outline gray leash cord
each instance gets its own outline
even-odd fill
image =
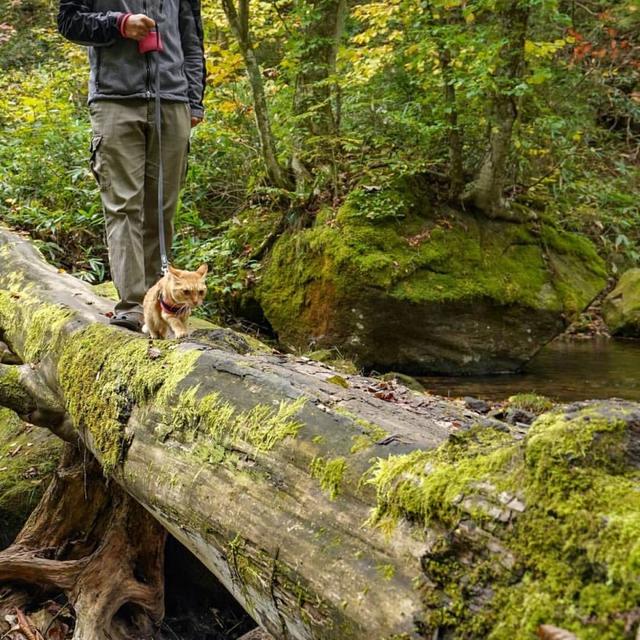
[[[155,77],[155,127],[156,131],[158,148],[157,199],[159,243],[161,258],[161,266],[163,276],[167,273],[169,264],[167,254],[165,236],[163,203],[164,205],[163,184],[163,168],[162,145],[161,109],[160,90],[160,51],[155,51],[156,68]],[[157,32],[159,39],[159,30]]]

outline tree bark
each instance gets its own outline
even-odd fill
[[[233,34],[237,41],[244,60],[248,79],[252,93],[255,118],[264,162],[269,180],[274,186],[284,189],[292,188],[291,182],[286,172],[278,161],[275,139],[271,127],[264,87],[262,76],[250,35],[249,22],[249,0],[238,0],[238,8],[236,9],[234,0],[222,0],[222,6]]]
[[[454,202],[459,200],[464,187],[463,152],[463,142],[458,119],[458,111],[455,86],[451,66],[451,55],[445,43],[439,41],[439,59],[442,70],[444,100],[447,107],[449,154],[450,165],[449,170],[450,183],[449,188],[449,199]]]

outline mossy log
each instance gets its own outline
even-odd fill
[[[358,376],[342,376],[308,359],[250,352],[242,338],[220,340],[220,331],[184,342],[154,341],[108,326],[104,314],[110,307],[81,282],[48,266],[28,242],[0,229],[0,338],[39,379],[39,393],[30,395],[26,366],[14,363],[20,374],[5,374],[6,385],[0,399],[28,394],[37,408],[64,408],[58,422],[80,437],[108,475],[205,564],[220,579],[266,631],[280,639],[531,638],[541,623],[569,629],[585,640],[635,637],[640,607],[640,406],[632,403],[590,403],[557,409],[540,417],[527,433],[466,410],[463,405]]]

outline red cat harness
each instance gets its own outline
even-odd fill
[[[167,315],[179,316],[184,315],[189,311],[189,305],[171,305],[166,302],[163,298],[161,293],[159,293],[158,298],[161,308]]]

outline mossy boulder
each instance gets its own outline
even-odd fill
[[[47,430],[23,423],[12,411],[0,407],[0,549],[6,547],[14,538],[43,494],[51,475],[57,464],[63,442]]]
[[[611,334],[616,336],[640,338],[640,268],[635,268],[627,271],[623,274],[614,290],[606,297],[602,307],[603,316]]]
[[[352,192],[339,211],[322,210],[310,228],[284,233],[274,245],[257,286],[257,299],[284,347],[302,349],[338,346],[342,353],[364,367],[417,374],[428,372],[461,373],[505,372],[516,370],[543,345],[563,330],[568,320],[578,314],[605,286],[605,268],[589,239],[562,231],[547,222],[516,223],[487,219],[432,203],[428,190],[417,178],[404,178],[382,188],[360,188]]]

